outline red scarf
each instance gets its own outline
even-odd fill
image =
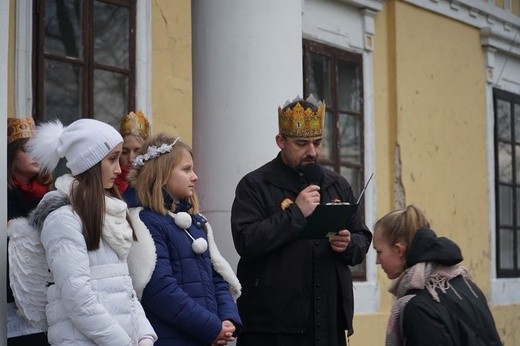
[[[121,195],[125,192],[129,185],[129,183],[126,178],[129,171],[129,169],[125,167],[121,167],[122,174],[118,175],[114,183],[118,189]]]
[[[16,187],[22,194],[26,200],[31,202],[40,200],[49,190],[49,186],[40,183],[36,177],[27,182],[23,182],[16,178],[13,178],[13,182]]]

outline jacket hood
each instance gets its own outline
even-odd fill
[[[417,231],[407,255],[406,262],[407,267],[410,267],[418,263],[425,262],[432,262],[446,266],[452,266],[461,262],[463,259],[461,251],[458,245],[449,239],[444,237],[437,237],[434,231],[428,228],[422,228]]]

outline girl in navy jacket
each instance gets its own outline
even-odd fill
[[[134,162],[135,170],[130,177],[136,199],[141,206],[131,213],[138,212],[139,218],[150,233],[154,243],[157,258],[150,279],[143,289],[141,302],[148,317],[158,335],[157,345],[224,345],[233,340],[241,327],[241,322],[234,299],[240,295],[240,285],[232,269],[220,254],[214,242],[211,227],[205,218],[198,212],[199,206],[195,191],[195,184],[198,178],[193,169],[193,158],[191,148],[179,140],[164,134],[160,134],[145,142],[139,155]],[[136,286],[136,290],[140,296],[140,288]]]

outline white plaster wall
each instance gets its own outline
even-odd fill
[[[9,44],[8,40],[9,34],[9,1],[0,1],[0,129],[1,133],[7,133],[7,116],[8,80],[7,76],[8,68],[8,58]],[[0,187],[0,221],[2,237],[0,239],[0,254],[4,254],[0,258],[0,295],[0,308],[0,345],[6,344],[7,336],[7,313],[5,308],[7,299],[5,287],[6,287],[6,239],[7,209],[7,187],[4,182]],[[7,174],[6,159],[0,160],[0,181],[7,182]],[[3,153],[2,157],[6,157],[7,147],[7,140],[0,140],[0,151]]]
[[[15,48],[15,93],[14,97],[15,101],[15,114],[10,115],[17,117],[25,117],[32,114],[32,25],[32,2],[28,1],[17,1],[15,6],[16,10],[16,15],[15,19],[16,23]]]
[[[496,77],[496,81],[494,87],[519,95],[520,95],[520,56],[514,56],[499,54],[495,54],[494,74]],[[519,32],[518,36],[520,40],[520,32]],[[518,46],[520,47],[520,41],[519,42]]]
[[[363,48],[363,18],[360,12],[357,8],[350,6],[336,0],[305,0],[303,10],[303,27],[304,37],[343,49],[359,53]]]
[[[136,92],[136,110],[142,110],[144,114],[152,114],[151,95],[151,47],[152,43],[151,36],[151,2],[147,0],[137,0],[136,7],[137,18],[136,23]],[[151,127],[153,122],[153,118],[149,116],[149,120]]]

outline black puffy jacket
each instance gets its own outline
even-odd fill
[[[403,333],[406,340],[406,345],[422,346],[453,345],[459,346],[502,345],[494,321],[483,293],[471,280],[458,276],[449,281],[451,288],[443,292],[439,288],[437,291],[440,301],[436,302],[426,289],[409,291],[408,294],[416,295],[407,303],[402,316]],[[407,258],[408,267],[421,262],[431,262],[441,265],[450,266],[458,263],[463,259],[459,248],[455,243],[445,237],[437,237],[432,230],[424,228],[418,231],[411,245]]]

